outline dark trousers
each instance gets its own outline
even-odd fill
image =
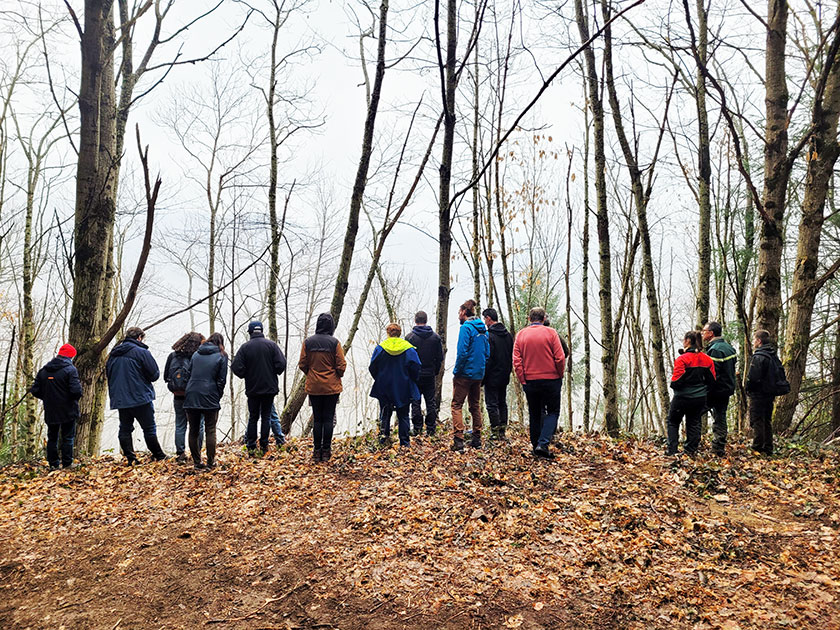
[[[426,413],[425,418],[426,433],[431,434],[435,433],[438,414],[438,405],[436,397],[435,376],[421,376],[417,383],[422,399],[425,400]],[[416,432],[420,431],[423,425],[423,418],[421,406],[421,400],[411,401],[411,417],[412,423]]]
[[[247,397],[249,415],[249,419],[246,434],[246,445],[249,450],[255,450],[257,443],[257,424],[260,420],[260,437],[259,442],[260,448],[265,452],[268,448],[270,428],[270,420],[271,412],[275,395],[257,395]]]
[[[333,435],[335,413],[337,404],[339,398],[339,394],[324,395],[310,395],[309,398],[312,409],[313,417],[313,447],[315,451],[324,450],[331,450],[331,443]]]
[[[499,429],[504,429],[508,423],[507,388],[507,384],[501,385],[497,385],[485,384],[484,389],[485,404],[487,409],[491,430],[498,432]]]
[[[164,459],[165,455],[156,436],[156,427],[153,402],[130,408],[118,409],[120,426],[119,425],[118,439],[124,455],[133,464],[137,459],[133,446],[132,434],[134,429],[134,420],[138,422],[143,432],[146,445],[148,449],[156,459]]]
[[[411,424],[409,417],[410,405],[406,405],[402,407],[395,407],[388,404],[384,404],[380,402],[380,439],[385,439],[389,437],[391,432],[391,425],[390,427],[392,413],[396,411],[398,422],[398,433],[401,446],[410,446],[410,440],[409,433]]]
[[[73,420],[63,423],[47,425],[47,460],[51,468],[57,468],[60,464],[66,467],[71,465],[73,460],[73,452],[76,429],[76,421]],[[60,452],[61,456],[59,460],[59,440],[61,444]]]
[[[528,405],[529,417],[529,430],[531,443],[533,448],[547,449],[557,426],[561,401],[561,379],[529,380],[523,387]]]
[[[206,438],[206,442],[207,464],[212,467],[215,463],[215,456],[217,440],[216,431],[219,410],[185,409],[189,426],[188,443],[193,462],[197,465],[201,463],[201,454],[202,422]]]
[[[684,417],[686,424],[686,441],[683,450],[690,455],[696,454],[698,450],[701,436],[701,419],[706,403],[705,398],[685,398],[677,396],[672,399],[667,421],[668,445],[666,455],[673,455],[677,453],[679,443],[680,425]]]
[[[711,413],[713,420],[713,437],[712,448],[715,454],[722,455],[725,453],[725,447],[728,433],[727,420],[727,410],[730,398],[728,395],[710,394],[707,398],[707,405]]]
[[[774,397],[761,396],[761,397],[749,397],[749,417],[750,425],[754,433],[752,448],[757,451],[772,456],[773,448],[772,418],[774,402]]]

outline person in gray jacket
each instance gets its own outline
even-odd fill
[[[228,371],[228,358],[223,346],[223,337],[218,333],[213,333],[199,349],[193,354],[190,365],[190,378],[185,391],[184,407],[189,425],[189,433],[188,440],[190,452],[196,469],[201,470],[214,467],[216,446],[216,428],[220,406],[220,401],[223,395]],[[202,416],[204,420],[207,459],[206,465],[202,463],[201,456],[200,436]]]

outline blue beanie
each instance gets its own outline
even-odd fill
[[[255,332],[263,332],[263,326],[262,322],[254,320],[250,322],[248,326],[248,334],[252,334]]]

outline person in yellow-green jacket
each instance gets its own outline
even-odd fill
[[[395,410],[397,414],[400,446],[408,448],[410,444],[410,421],[409,414],[411,402],[420,400],[420,393],[417,384],[420,375],[421,363],[415,347],[400,337],[402,330],[398,324],[392,323],[385,327],[388,337],[375,347],[368,370],[375,380],[369,396],[380,400],[380,444],[386,444],[390,438],[390,423],[392,414]]]

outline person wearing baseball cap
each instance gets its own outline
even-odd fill
[[[82,388],[77,369],[72,362],[77,353],[75,348],[69,344],[65,344],[60,347],[57,356],[40,369],[30,389],[31,394],[44,402],[44,418],[48,428],[47,455],[50,470],[57,470],[60,465],[67,469],[73,466],[73,451],[77,420],[79,416],[79,406],[78,402],[82,395]],[[61,446],[59,457],[59,442]]]
[[[257,422],[261,419],[259,443],[262,452],[268,451],[270,427],[270,418],[275,396],[279,393],[278,375],[282,374],[286,367],[286,359],[278,344],[264,336],[262,322],[254,320],[249,323],[248,328],[250,339],[238,349],[231,366],[231,371],[238,377],[245,380],[246,396],[248,403],[249,417],[246,435],[246,445],[249,453],[254,454],[257,446]]]

